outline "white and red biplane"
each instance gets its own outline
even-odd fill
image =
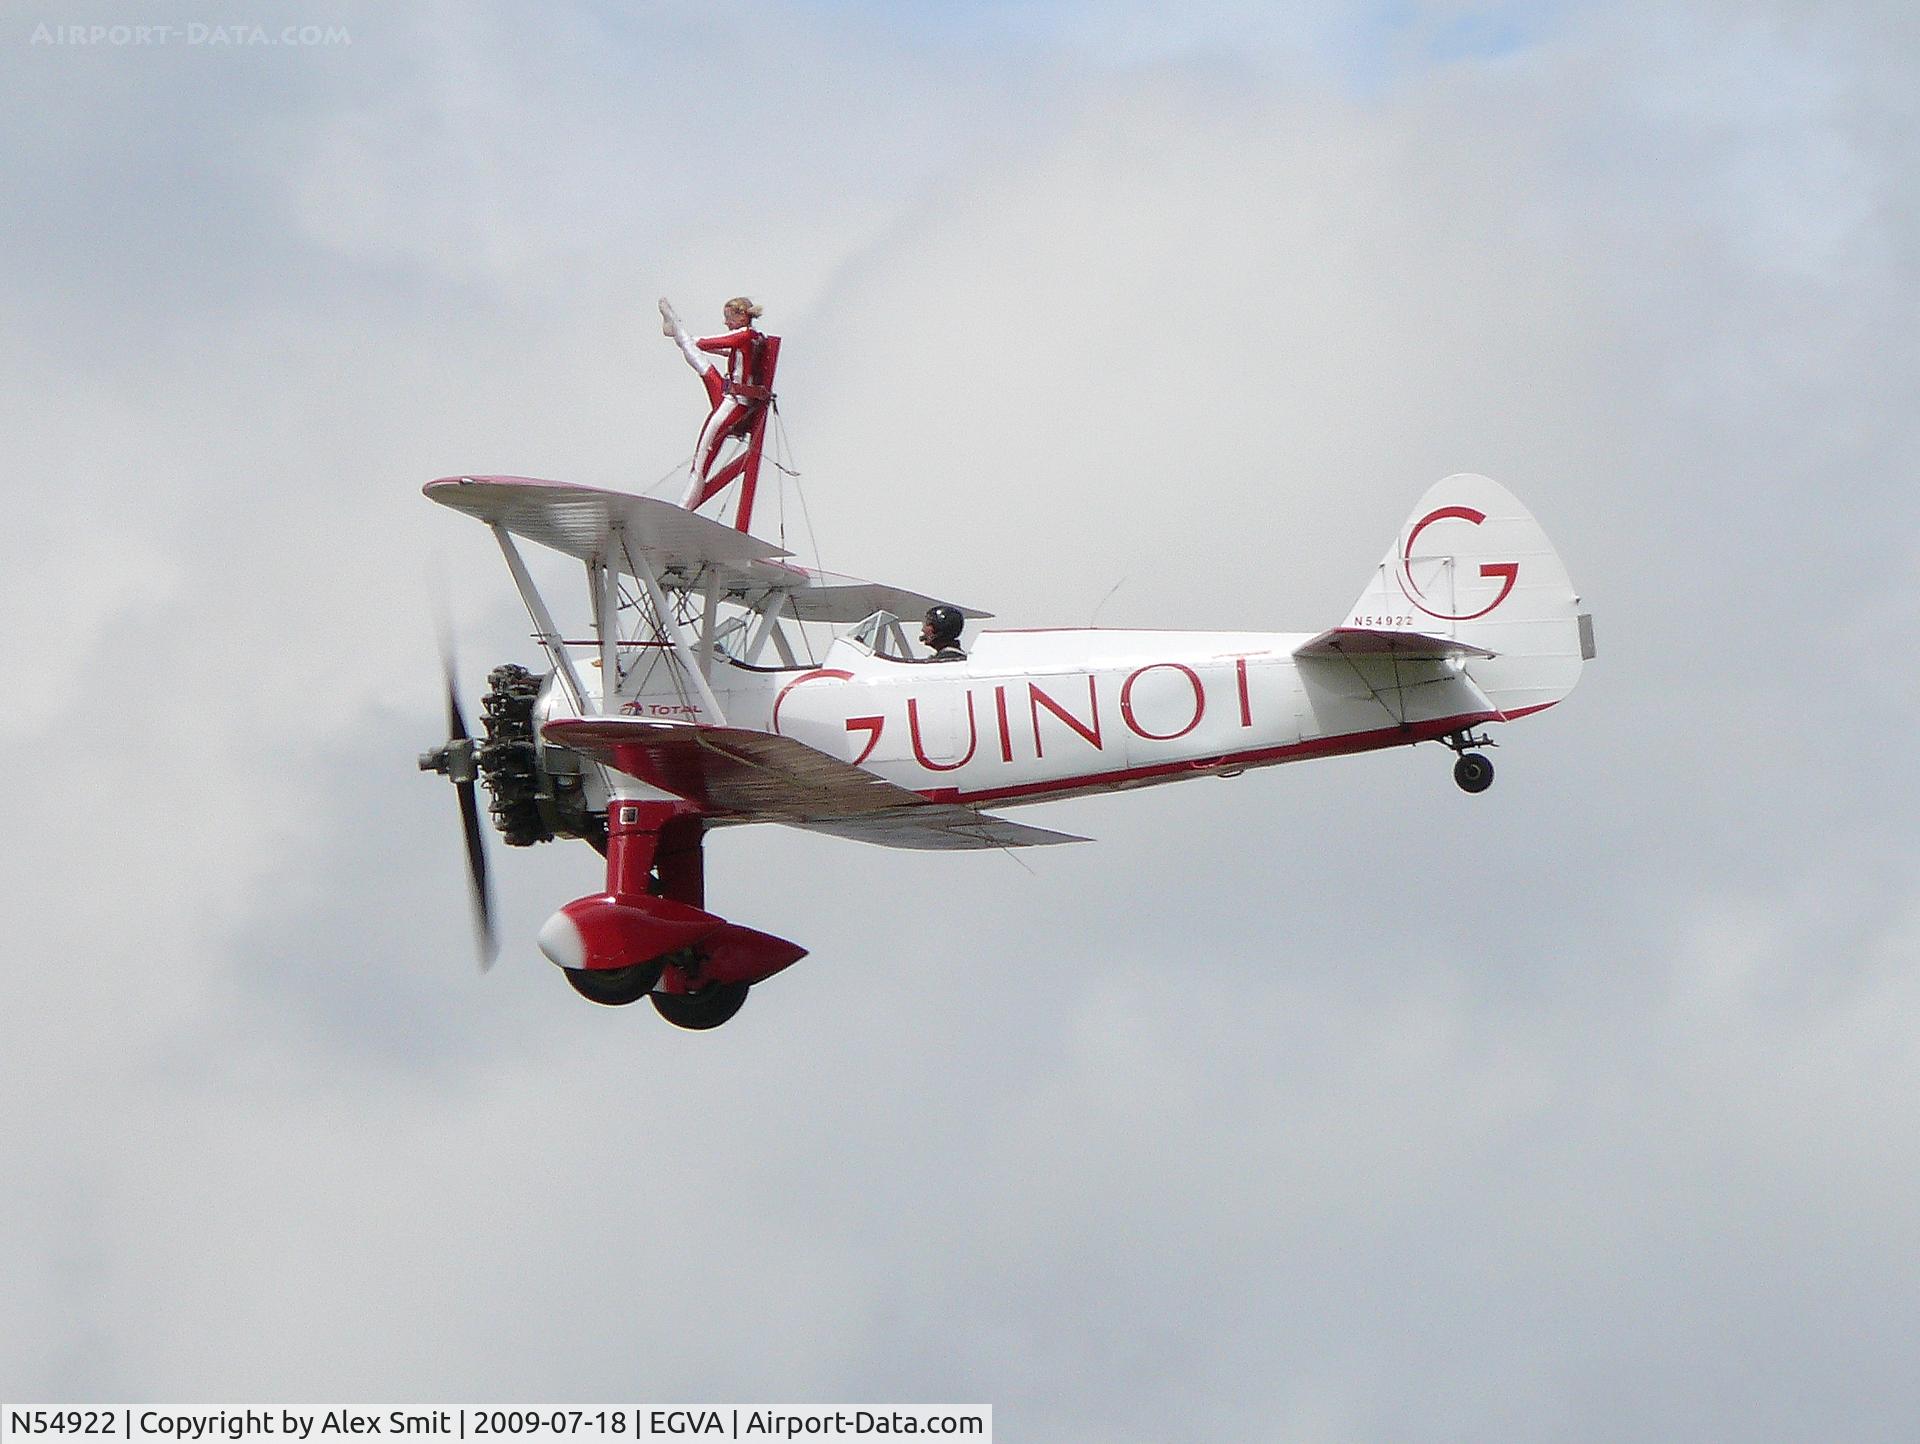
[[[483,738],[470,738],[449,678],[450,742],[420,760],[460,784],[478,918],[490,957],[491,924],[474,782],[488,785],[495,824],[513,844],[579,836],[605,853],[605,889],[567,903],[539,930],[539,947],[583,997],[614,1006],[647,997],[670,1023],[700,1030],[726,1022],[756,984],[805,956],[799,945],[726,921],[705,907],[702,842],[710,829],[760,821],[913,850],[1011,848],[1085,840],[1013,821],[988,810],[1430,740],[1453,749],[1458,786],[1479,793],[1493,780],[1482,729],[1550,708],[1569,694],[1593,648],[1591,624],[1542,528],[1507,490],[1482,476],[1453,475],[1427,491],[1343,621],[1315,634],[1080,629],[980,631],[963,661],[915,658],[899,619],[918,619],[937,598],[805,567],[746,530],[749,504],[729,524],[664,501],[582,486],[504,476],[452,477],[427,484],[426,497],[486,523],[502,550],[551,668],[541,677],[510,665],[490,673]],[[584,563],[593,635],[569,639],[557,626],[515,540],[544,545]]]

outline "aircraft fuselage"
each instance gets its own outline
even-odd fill
[[[1383,657],[1297,659],[1293,653],[1311,634],[1062,630],[983,632],[964,661],[936,663],[888,658],[842,638],[816,666],[766,671],[717,662],[709,680],[730,724],[781,734],[933,799],[1004,806],[1420,741],[1500,718],[1457,662]],[[655,720],[697,720],[692,702],[671,691],[643,691],[624,706],[625,714]]]

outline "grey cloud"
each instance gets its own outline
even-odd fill
[[[487,11],[446,38],[359,10],[351,65],[173,72],[136,57],[4,56],[57,120],[7,173],[42,218],[13,236],[4,314],[35,349],[4,373],[18,511],[5,569],[37,695],[7,734],[37,764],[16,812],[6,1148],[26,1179],[0,1202],[16,1295],[0,1321],[15,1394],[273,1399],[324,1395],[990,1398],[1022,1438],[1896,1436],[1915,1405],[1903,1355],[1914,1324],[1913,783],[1892,749],[1913,693],[1897,648],[1913,619],[1912,380],[1911,38],[1889,11],[1571,10],[1554,32],[1491,59],[1399,66],[1370,93],[1280,43],[1225,63],[1160,38],[1082,66],[1045,38],[948,65],[845,18],[769,6],[736,25],[697,12]],[[1029,813],[1100,842],[1033,858],[927,859],[760,831],[714,841],[721,908],[815,949],[712,1038],[578,1003],[529,948],[545,912],[596,882],[588,852],[498,853],[509,955],[485,981],[470,972],[450,796],[409,769],[438,726],[427,602],[437,564],[461,630],[465,677],[528,648],[483,534],[419,500],[418,482],[460,468],[651,482],[689,446],[696,399],[644,319],[652,295],[763,289],[792,341],[784,395],[828,565],[955,593],[1025,624],[1102,623],[1316,628],[1350,599],[1419,490],[1451,469],[1499,475],[1539,512],[1599,617],[1601,657],[1568,705],[1504,734],[1495,791],[1463,800],[1425,748]],[[759,83],[739,115],[714,94],[738,45]],[[710,166],[739,152],[745,199],[711,203]],[[256,282],[220,290],[219,216]],[[133,176],[148,150],[173,162],[166,185]],[[133,260],[112,215],[147,217]]]

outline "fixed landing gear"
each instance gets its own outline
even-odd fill
[[[562,970],[571,989],[596,1005],[628,1007],[645,995],[668,1024],[698,1032],[719,1027],[738,1013],[751,986],[805,956],[804,948],[705,911],[702,836],[706,821],[684,803],[615,798],[610,801],[607,819],[607,882],[605,891],[574,899],[549,918],[539,933],[539,949]]]
[[[616,1007],[630,1005],[647,996],[660,1016],[675,1027],[703,1032],[720,1026],[732,1018],[744,1004],[751,986],[745,983],[714,982],[689,993],[653,992],[665,969],[666,959],[619,969],[561,969],[569,985],[581,996],[601,1006]]]
[[[1461,789],[1471,794],[1483,792],[1491,786],[1494,778],[1494,769],[1490,760],[1481,753],[1465,753],[1459,757],[1454,766],[1454,780]]]
[[[655,993],[651,995],[653,1006],[668,1023],[687,1030],[706,1030],[719,1027],[733,1017],[744,1003],[749,991],[749,984],[713,982],[693,993]]]
[[[561,969],[570,986],[584,998],[604,1006],[627,1006],[649,994],[661,977],[665,964],[658,960],[624,968],[596,970],[567,968]]]
[[[1494,769],[1491,760],[1481,753],[1468,749],[1498,745],[1483,734],[1476,735],[1469,729],[1448,735],[1440,740],[1458,755],[1453,771],[1455,783],[1465,792],[1476,794],[1486,791],[1493,783]]]

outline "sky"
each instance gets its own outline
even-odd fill
[[[1002,1437],[1046,1441],[1907,1438],[1920,1411],[1920,902],[1914,765],[1920,251],[1920,21],[1896,4],[1014,3],[305,4],[253,7],[267,44],[193,2],[24,4],[0,15],[0,446],[10,521],[0,538],[11,675],[4,999],[11,1028],[0,1121],[0,1393],[17,1402],[990,1402]],[[454,797],[414,759],[443,735],[433,610],[451,615],[468,697],[495,662],[537,660],[490,539],[418,494],[434,476],[510,472],[646,491],[683,466],[704,408],[653,313],[662,294],[695,321],[745,291],[783,337],[782,408],[800,477],[776,523],[803,556],[994,611],[1002,624],[1316,630],[1338,620],[1421,492],[1456,470],[1499,478],[1543,521],[1595,618],[1600,654],[1566,704],[1502,733],[1491,792],[1460,794],[1440,748],[1415,748],[1019,811],[1092,846],[949,858],[752,828],[711,841],[708,896],[724,914],[812,949],[712,1035],[576,999],[532,945],[547,913],[600,881],[579,843],[494,853],[503,958],[475,971]],[[72,24],[170,26],[170,40],[75,40]]]

